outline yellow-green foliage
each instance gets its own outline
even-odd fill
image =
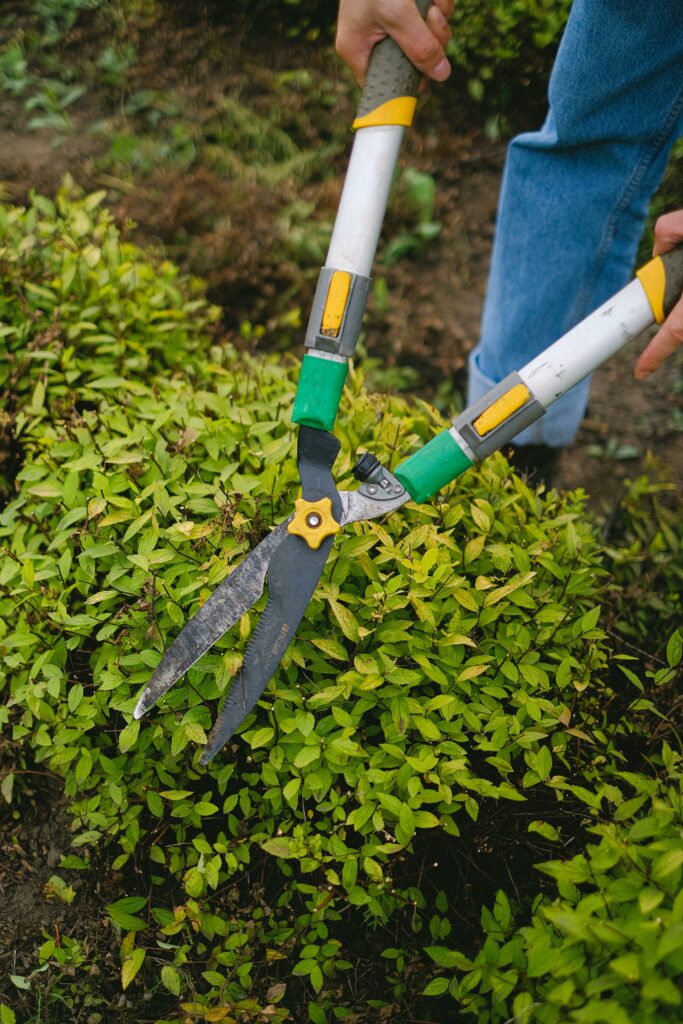
[[[608,653],[598,621],[602,574],[596,537],[578,497],[538,496],[513,476],[502,456],[493,458],[432,505],[408,508],[386,522],[352,526],[339,538],[303,624],[265,696],[236,737],[207,770],[197,763],[208,727],[237,667],[261,606],[246,616],[141,723],[131,719],[136,700],[170,638],[268,529],[288,514],[298,489],[290,414],[297,367],[249,359],[211,341],[215,316],[195,284],[121,240],[97,196],[74,200],[62,194],[55,205],[37,197],[28,210],[1,208],[3,382],[17,474],[0,521],[1,726],[13,745],[4,756],[3,796],[21,802],[20,767],[42,765],[61,776],[74,822],[73,852],[60,863],[61,872],[85,870],[93,856],[107,855],[121,887],[107,906],[109,918],[121,937],[121,984],[155,992],[161,1014],[210,1020],[255,1015],[270,1002],[275,1021],[308,1004],[315,1024],[340,1000],[340,978],[360,955],[350,938],[368,926],[430,930],[441,940],[451,931],[443,896],[423,875],[421,850],[438,841],[445,857],[457,856],[460,829],[503,801],[510,809],[563,797],[577,764],[577,738],[590,728],[606,753],[612,749],[593,708]],[[338,482],[349,486],[355,451],[366,446],[391,465],[440,425],[429,407],[367,394],[357,373],[341,407]],[[87,922],[75,918],[68,945],[46,937],[38,958],[55,972],[87,968]],[[57,875],[52,890],[78,913],[78,895]],[[58,989],[73,1012],[89,989],[85,974],[81,988]],[[554,828],[540,820],[535,833],[554,836]]]
[[[674,1024],[682,1019],[680,981],[683,970],[683,914],[682,865],[683,797],[681,759],[665,742],[661,752],[662,780],[627,771],[596,772],[591,790],[569,786],[593,820],[587,831],[598,838],[570,860],[554,860],[537,866],[556,881],[557,893],[536,900],[529,924],[517,924],[505,893],[499,891],[493,911],[482,910],[482,927],[488,938],[473,961],[443,946],[426,950],[437,965],[458,970],[457,976],[439,975],[427,988],[433,996],[449,991],[467,1017],[503,1024],[512,1017],[523,1024],[597,1023],[614,1024]],[[681,664],[681,635],[675,634],[668,651],[672,669]]]

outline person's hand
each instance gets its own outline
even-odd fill
[[[391,36],[415,66],[427,76],[437,81],[443,81],[449,76],[451,68],[444,51],[451,34],[449,20],[455,0],[434,0],[425,22],[421,17],[413,0],[340,0],[336,44],[337,53],[350,67],[360,85],[364,83],[371,51],[376,43],[387,36]]]
[[[644,380],[658,368],[664,360],[683,344],[683,297],[673,309],[658,332],[639,357],[634,370],[634,375],[637,380]],[[653,256],[661,255],[683,241],[683,209],[661,216],[655,224],[655,242],[653,250]]]

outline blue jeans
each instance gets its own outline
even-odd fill
[[[550,79],[548,115],[542,129],[517,136],[510,144],[501,189],[497,225],[480,342],[470,356],[468,400],[473,401],[509,373],[520,368],[625,285],[632,274],[650,198],[662,179],[671,145],[683,131],[683,0],[575,0]],[[584,381],[550,407],[545,416],[518,436],[517,443],[562,446],[572,442],[585,411],[589,382]]]

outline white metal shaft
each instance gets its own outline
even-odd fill
[[[519,371],[519,376],[536,398],[546,408],[630,341],[655,323],[653,312],[642,284],[636,279],[619,292]]]
[[[393,175],[404,130],[402,126],[389,125],[359,129],[355,137],[326,263],[327,267],[369,277],[374,260]]]

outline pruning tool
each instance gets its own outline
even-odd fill
[[[403,132],[412,123],[420,75],[393,41],[386,38],[374,48],[354,127],[356,134],[325,266],[321,269],[306,336],[304,355],[292,418],[299,428],[297,456],[302,492],[294,512],[265,537],[218,588],[179,633],[153,674],[134,711],[139,720],[200,657],[257,601],[268,583],[268,600],[203,752],[200,763],[208,763],[250,713],[279,664],[298,627],[321,576],[336,534],[347,524],[386,516],[410,501],[423,502],[475,464],[503,446],[542,415],[551,404],[646,328],[665,319],[683,290],[683,247],[649,261],[626,287],[524,367],[511,374],[454,419],[453,423],[391,472],[370,453],[363,454],[354,469],[358,490],[338,491],[331,471],[341,443],[331,434],[370,288],[370,275]],[[423,17],[432,0],[416,0]]]

